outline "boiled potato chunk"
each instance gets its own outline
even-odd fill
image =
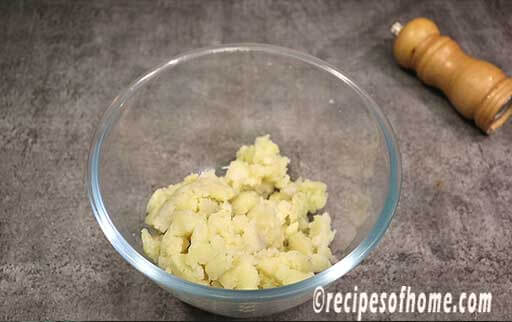
[[[311,257],[311,270],[316,273],[324,270],[330,267],[331,263],[329,259],[330,256],[324,256],[320,254],[313,254]]]
[[[317,248],[328,247],[334,238],[335,231],[331,231],[331,219],[328,214],[324,213],[323,215],[315,215],[311,224],[310,222],[310,230],[309,235],[311,239],[313,245]]]
[[[219,210],[219,206],[218,202],[208,198],[201,198],[199,201],[199,211],[198,211],[201,215],[208,216],[213,213],[217,212]]]
[[[224,253],[214,257],[214,259],[209,262],[205,265],[205,270],[209,277],[210,281],[216,281],[221,283],[219,279],[232,267],[233,257],[228,254]]]
[[[246,290],[257,289],[260,283],[260,279],[259,274],[257,270],[251,262],[242,257],[239,261],[239,263],[221,276],[219,281],[224,288],[233,289]]]
[[[253,191],[244,191],[239,194],[231,201],[233,209],[234,215],[244,215],[248,213],[260,200],[260,196],[257,192]]]
[[[225,177],[218,177],[213,170],[187,176],[182,182],[155,190],[147,205],[145,223],[155,230],[142,229],[141,237],[145,254],[166,271],[188,281],[213,287],[240,290],[249,290],[276,287],[302,281],[330,267],[334,259],[329,247],[336,233],[331,228],[331,218],[327,213],[314,215],[312,222],[307,214],[314,214],[326,205],[327,197],[327,187],[324,183],[300,178],[293,182],[288,175],[289,158],[280,155],[280,148],[267,136],[257,137],[253,145],[242,146],[236,154],[236,159],[230,163]]]
[[[160,252],[161,236],[152,236],[147,229],[144,228],[141,233],[141,237],[143,244],[143,249],[145,253],[148,257],[154,261],[157,261],[159,256],[160,256]]]
[[[304,234],[303,232],[299,231],[288,237],[289,247],[292,250],[296,250],[303,254],[307,256],[311,256],[313,253],[313,245],[311,239]]]

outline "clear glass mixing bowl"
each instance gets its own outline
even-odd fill
[[[393,132],[381,110],[367,94],[333,66],[314,57],[288,49],[261,44],[233,44],[190,51],[174,58],[150,71],[132,84],[114,100],[103,116],[93,139],[88,162],[87,189],[93,212],[105,235],[122,257],[142,273],[181,300],[204,310],[235,317],[248,317],[270,314],[288,309],[309,300],[316,286],[325,286],[341,277],[361,262],[384,234],[396,209],[400,193],[401,171],[399,152]],[[143,225],[146,202],[155,189],[182,180],[188,173],[214,168],[222,175],[222,167],[228,165],[241,145],[253,143],[256,136],[269,134],[291,161],[289,169],[293,179],[299,176],[327,182],[329,198],[325,209],[331,214],[337,234],[331,246],[339,261],[330,268],[302,282],[278,288],[252,291],[239,291],[211,288],[188,282],[165,272],[146,258],[141,249],[140,231]]]

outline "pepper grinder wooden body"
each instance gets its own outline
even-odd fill
[[[440,31],[434,22],[425,18],[416,18],[403,26],[396,22],[391,28],[391,32],[397,36],[394,43],[393,52],[396,60],[402,67],[415,70],[419,79],[428,85],[437,87],[442,90],[457,110],[465,117],[474,121],[485,133],[490,134],[503,125],[512,115],[512,79],[496,66],[487,62],[470,57],[464,53],[456,42],[449,37],[440,35]]]

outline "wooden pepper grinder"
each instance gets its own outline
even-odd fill
[[[484,61],[475,59],[465,54],[456,42],[449,37],[440,35],[440,31],[434,22],[425,18],[415,18],[404,26],[397,22],[392,25],[391,32],[396,36],[393,49],[394,57],[402,67],[415,70],[419,78],[428,85],[437,87],[443,91],[457,110],[465,117],[474,121],[486,134],[490,134],[503,125],[512,115],[512,78],[508,77],[503,71],[494,65]]]

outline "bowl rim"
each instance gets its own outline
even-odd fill
[[[376,245],[385,233],[396,211],[399,200],[402,182],[401,160],[398,144],[393,130],[389,122],[379,107],[368,94],[337,68],[321,59],[299,51],[269,44],[249,43],[232,43],[200,48],[184,52],[153,68],[133,82],[114,99],[103,115],[93,137],[87,163],[86,185],[89,201],[95,217],[106,237],[119,254],[136,269],[161,286],[182,295],[186,294],[219,301],[240,302],[260,302],[280,299],[309,292],[319,286],[326,286],[346,274],[360,263]],[[307,279],[297,283],[280,287],[258,290],[233,290],[209,287],[187,281],[166,272],[151,262],[133,248],[118,231],[112,222],[105,207],[101,193],[99,164],[104,140],[121,115],[124,103],[133,95],[135,91],[162,72],[183,62],[207,55],[232,52],[247,52],[249,51],[284,56],[298,60],[311,65],[331,74],[352,88],[362,99],[366,108],[378,123],[387,148],[389,165],[389,185],[386,200],[371,231],[351,252],[331,267]]]

